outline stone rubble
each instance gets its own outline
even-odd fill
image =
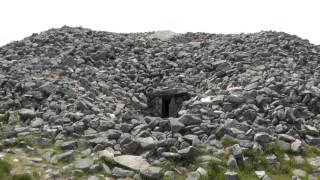
[[[263,31],[258,33],[225,35],[221,34],[157,32],[122,34],[65,26],[58,29],[52,29],[0,47],[0,144],[0,152],[16,142],[17,138],[36,133],[43,134],[33,141],[45,146],[56,145],[64,152],[48,154],[44,157],[52,164],[74,161],[75,168],[79,170],[94,170],[101,168],[108,174],[118,178],[132,177],[139,171],[144,178],[159,179],[164,175],[174,177],[177,172],[165,171],[155,164],[159,161],[194,158],[202,154],[202,147],[207,146],[208,152],[225,151],[227,139],[231,139],[237,144],[231,147],[228,162],[229,171],[225,172],[225,179],[240,179],[236,171],[243,158],[242,149],[253,149],[258,151],[266,144],[277,142],[281,149],[290,150],[298,155],[302,153],[304,145],[320,145],[320,48],[298,37],[280,32]],[[207,174],[204,168],[187,173],[187,179],[198,179]],[[116,167],[95,166],[98,158],[116,163]],[[75,150],[86,151],[81,159],[76,159]],[[270,179],[264,172],[256,171],[258,178]],[[294,176],[308,176],[301,170],[295,169]],[[275,155],[268,155],[270,163],[278,164]],[[312,159],[310,164],[319,167],[318,159]],[[96,157],[88,157],[93,153]]]

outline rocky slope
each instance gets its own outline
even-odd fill
[[[257,164],[247,174],[255,174],[255,178],[266,179],[283,173],[298,179],[300,177],[317,178],[320,165],[316,148],[320,143],[319,129],[320,125],[320,48],[298,37],[280,32],[262,32],[250,34],[231,34],[227,35],[199,33],[176,34],[171,32],[159,32],[124,34],[96,31],[83,28],[64,27],[57,29],[52,29],[0,47],[0,107],[1,129],[0,133],[2,156],[23,151],[34,157],[31,164],[41,169],[36,177],[41,179],[64,178],[122,178],[173,179],[178,177],[192,179],[246,178],[241,175],[260,155],[265,165]],[[272,168],[283,170],[288,164],[284,157],[291,162],[288,171],[275,172]],[[295,160],[300,157],[300,166]]]

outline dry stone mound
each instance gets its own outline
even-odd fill
[[[64,152],[45,154],[49,162],[76,162],[77,171],[95,172],[100,170],[96,163],[99,153],[107,151],[108,157],[103,160],[110,163],[101,166],[105,173],[117,177],[136,176],[161,178],[163,174],[171,176],[177,172],[163,171],[161,163],[178,159],[186,160],[220,151],[229,152],[232,167],[239,167],[244,159],[242,152],[248,149],[258,151],[273,143],[296,154],[303,153],[305,145],[320,145],[320,83],[320,47],[298,37],[281,32],[265,31],[248,34],[218,34],[196,33],[177,34],[170,31],[126,34],[96,31],[80,27],[76,28],[66,26],[36,34],[0,47],[0,150],[20,146],[25,148],[32,145],[25,140],[21,145],[21,137],[32,137],[31,143],[36,143],[37,147],[46,148],[54,145]],[[140,176],[137,172],[142,166],[129,161],[135,156],[148,165]],[[208,173],[202,168],[198,171],[193,171],[187,176],[191,179],[199,178],[204,174],[208,177]],[[238,173],[226,170],[225,178],[238,179]],[[81,151],[82,157],[77,159],[77,151]],[[271,162],[278,163],[277,157]]]

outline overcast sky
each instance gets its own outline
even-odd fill
[[[177,32],[195,32],[228,33],[255,32],[263,30],[269,30],[284,31],[288,33],[297,35],[315,44],[320,44],[320,0],[49,0],[0,0],[0,46],[15,40],[19,40],[35,32],[38,33],[53,27],[56,28],[66,25],[71,26],[80,26],[97,30],[102,30],[116,32],[136,32],[162,30],[171,30]]]

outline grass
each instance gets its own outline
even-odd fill
[[[0,179],[3,180],[9,180],[10,172],[12,168],[12,165],[8,162],[4,160],[1,160],[0,158]]]
[[[227,136],[225,137],[221,140],[221,144],[225,147],[231,146],[237,143],[234,139],[235,138],[229,137],[231,136]]]
[[[305,171],[308,173],[313,173],[313,168],[306,159],[303,164],[297,164],[293,159],[294,153],[290,151],[285,151],[281,150],[277,143],[271,143],[263,146],[263,152],[256,152],[251,149],[247,149],[243,151],[243,155],[247,158],[244,162],[238,162],[239,167],[238,174],[240,179],[251,180],[258,180],[258,178],[254,172],[260,170],[264,170],[272,179],[281,180],[287,180],[292,178],[292,169],[300,169]],[[211,161],[207,170],[209,176],[205,177],[201,177],[201,180],[210,180],[208,179],[223,180],[224,178],[224,174],[227,169],[227,164],[226,166],[227,159],[226,154],[221,161]],[[305,155],[309,157],[314,157],[320,155],[320,150],[316,147],[312,146],[308,146],[305,151]],[[267,161],[266,156],[274,153],[280,163],[280,167],[276,167],[272,164]],[[233,142],[228,139],[223,142],[227,145],[231,145]],[[285,160],[285,153],[290,157],[290,160]],[[302,177],[302,180],[307,180],[307,177]]]
[[[27,174],[20,174],[22,175],[18,174],[20,175],[13,175],[11,178],[11,180],[32,180],[33,179],[31,175]]]
[[[248,149],[243,152],[244,156],[248,158],[245,162],[239,163],[239,167],[240,171],[247,173],[249,173],[253,172],[257,170],[262,170],[266,168],[267,166],[267,160],[265,159],[265,155],[262,153],[256,152],[250,149]]]
[[[209,163],[209,168],[207,170],[207,177],[201,177],[201,180],[209,180],[213,179],[218,180],[224,180],[224,174],[227,169],[226,170],[227,162],[227,157],[223,155],[220,161],[216,160],[214,160]]]
[[[304,149],[304,155],[309,158],[312,158],[320,155],[320,147],[316,146],[309,145],[310,146],[306,146]]]
[[[243,180],[241,179],[246,180],[259,180],[259,178],[253,173],[255,172],[248,173],[240,171],[238,173],[240,179]]]
[[[9,114],[10,113],[3,113],[5,114],[0,114],[0,122],[2,122],[4,124],[8,124]]]
[[[292,179],[292,176],[289,174],[279,174],[273,175],[275,174],[270,174],[270,178],[272,179],[279,180],[288,180]]]
[[[3,180],[31,180],[33,179],[31,175],[29,174],[23,174],[15,175],[11,175],[11,173],[10,173],[13,167],[12,164],[5,160],[1,160],[0,158],[0,179]]]

